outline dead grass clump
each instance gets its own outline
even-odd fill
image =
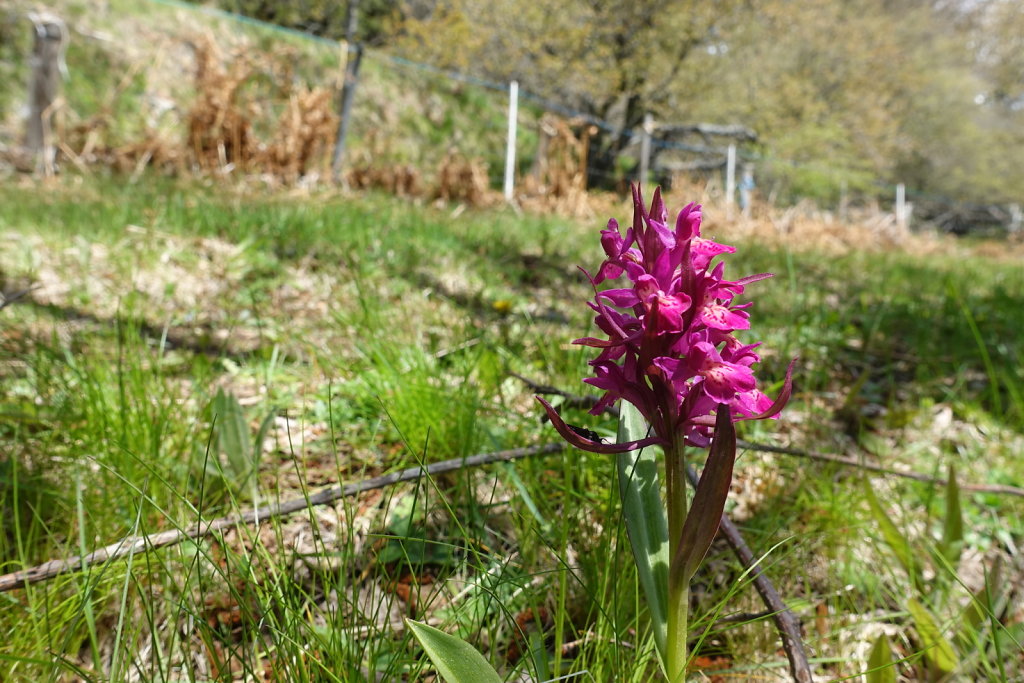
[[[318,165],[325,166],[329,150],[333,149],[337,126],[337,118],[331,107],[331,94],[327,89],[302,87],[299,91],[291,93],[286,106],[278,120],[273,141],[255,156],[253,164],[258,168],[291,183],[308,174]]]
[[[580,119],[566,120],[548,113],[541,118],[537,156],[530,174],[520,180],[517,200],[523,208],[536,213],[551,212],[583,218],[590,218],[595,215],[587,192],[587,161],[590,138],[596,131],[596,127]]]
[[[743,239],[783,245],[800,250],[812,250],[838,254],[854,251],[913,250],[917,253],[933,253],[953,249],[955,243],[930,231],[912,231],[898,224],[893,214],[874,204],[850,210],[842,219],[833,212],[821,209],[808,199],[790,207],[777,207],[766,201],[754,201],[748,215],[742,215],[734,205],[731,219],[719,183],[714,179],[702,182],[687,176],[673,177],[667,203],[680,206],[693,201],[704,206],[705,233],[729,239]]]
[[[430,198],[446,202],[463,203],[477,207],[494,205],[500,201],[500,194],[490,189],[487,165],[478,159],[467,159],[455,152],[449,151],[439,165],[436,180],[436,186]]]
[[[410,164],[396,164],[380,167],[362,163],[352,168],[346,172],[346,180],[351,187],[362,190],[373,189],[380,189],[391,193],[397,196],[408,198],[422,196],[422,185],[420,175],[417,169]]]
[[[121,145],[111,145],[105,141],[103,122],[94,119],[77,126],[72,138],[66,143],[60,143],[61,152],[80,170],[85,171],[91,166],[102,166],[114,169],[120,173],[139,174],[148,167],[170,173],[184,174],[185,170],[185,156],[182,152],[181,145],[167,137],[166,133],[151,130],[141,139]]]
[[[911,245],[918,251],[938,248],[938,238],[930,233],[914,233],[897,223],[892,215],[873,206],[852,213],[847,221],[840,221],[831,212],[819,210],[809,199],[785,209],[758,203],[749,217],[738,217],[730,226],[730,231],[758,240],[782,242],[793,247],[837,253],[844,253],[855,250],[903,249]]]
[[[212,38],[205,36],[195,44],[196,72],[195,78],[196,100],[187,116],[187,146],[195,163],[204,170],[223,169],[229,165],[246,166],[253,155],[254,147],[251,135],[253,111],[243,109],[239,101],[239,91],[252,74],[253,64],[244,56],[232,61],[229,67],[223,66],[221,56]]]

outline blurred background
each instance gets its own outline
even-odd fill
[[[323,178],[335,152],[340,117],[348,136],[335,172],[355,186],[381,186],[401,194],[465,195],[481,203],[488,190],[500,189],[511,162],[518,194],[561,197],[574,206],[581,190],[619,190],[640,177],[666,185],[686,176],[746,206],[756,198],[784,207],[806,200],[845,219],[851,207],[876,207],[956,233],[1020,227],[1024,163],[1024,5],[1013,0],[907,2],[876,0],[657,2],[427,0],[330,2],[325,0],[222,0],[189,6],[172,0],[66,0],[51,8],[65,26],[55,49],[60,95],[50,113],[63,163],[114,166],[130,172],[151,166],[183,174],[186,170],[247,167],[290,182]],[[35,4],[9,0],[0,15],[0,150],[9,164],[26,165],[14,150],[25,140],[26,93],[32,82],[33,26],[27,14]],[[516,157],[509,162],[507,98],[512,80],[518,84]],[[338,95],[347,70],[352,92],[347,116]]]

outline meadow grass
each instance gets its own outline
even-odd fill
[[[139,181],[67,178],[51,185],[0,186],[0,271],[7,291],[38,284],[28,298],[0,312],[3,364],[0,368],[0,572],[84,553],[123,537],[180,528],[261,502],[295,499],[323,486],[449,458],[555,440],[517,374],[583,394],[587,354],[567,342],[589,333],[588,287],[574,266],[595,267],[601,257],[595,224],[495,210],[456,212],[373,195],[289,197],[146,177]],[[400,621],[411,615],[469,639],[507,676],[546,680],[572,673],[594,680],[650,680],[659,670],[622,525],[611,460],[569,453],[430,478],[114,562],[0,595],[0,663],[3,680],[316,680],[417,679],[431,670]],[[800,356],[796,396],[782,423],[750,425],[742,435],[752,440],[869,457],[885,465],[942,476],[955,463],[960,480],[1020,485],[1023,414],[1019,330],[1024,328],[1024,280],[1018,267],[956,248],[928,254],[872,249],[832,255],[768,244],[740,244],[727,276],[770,270],[777,277],[754,287],[753,325],[768,351],[760,376],[778,383],[791,356]],[[1017,681],[1021,676],[1020,577],[1021,500],[988,494],[962,495],[965,537],[960,565],[947,567],[935,555],[948,495],[933,486],[874,478],[871,485],[898,535],[885,534],[866,501],[862,474],[832,465],[747,451],[740,456],[734,512],[765,570],[804,622],[810,651],[823,679],[853,677],[867,669],[867,650],[885,632],[908,677],[938,670],[906,599],[917,596],[956,649],[958,675]],[[717,544],[695,582],[693,620],[700,665],[718,664],[738,677],[785,675],[776,634],[765,617],[723,623],[719,617],[763,609],[737,562]],[[565,407],[571,421],[613,436],[614,422]],[[918,579],[900,563],[908,552],[921,569]],[[978,592],[998,566],[1000,584]]]

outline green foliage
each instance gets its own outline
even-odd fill
[[[587,356],[567,343],[587,330],[590,286],[572,267],[599,261],[598,224],[517,215],[510,211],[453,213],[376,196],[220,194],[205,185],[142,177],[138,183],[69,176],[41,187],[0,186],[0,232],[16,236],[0,254],[6,287],[41,280],[55,286],[0,311],[0,561],[5,572],[94,549],[125,536],[190,528],[198,514],[193,452],[230,462],[212,425],[218,386],[224,388],[220,413],[234,416],[239,454],[270,411],[287,418],[291,436],[259,458],[259,498],[286,499],[443,457],[549,441],[553,436],[515,372],[581,394]],[[132,672],[147,651],[146,677],[173,680],[186,656],[209,663],[209,679],[335,680],[416,679],[432,667],[399,624],[404,617],[439,620],[445,631],[478,645],[506,676],[545,680],[586,671],[596,680],[651,681],[660,674],[658,648],[626,534],[612,458],[568,454],[479,469],[382,490],[282,519],[122,560],[0,597],[0,679],[107,678],[106,671]],[[842,255],[784,251],[766,243],[738,250],[735,272],[775,272],[778,277],[758,286],[757,310],[768,346],[779,352],[764,361],[764,376],[780,379],[792,354],[802,356],[792,420],[783,421],[795,445],[825,452],[870,443],[885,465],[937,473],[952,459],[961,481],[1018,484],[1021,421],[1009,398],[1023,384],[1018,362],[1024,286],[1019,266],[948,244],[922,255],[880,250]],[[1019,672],[1021,626],[1006,619],[1020,578],[1012,562],[990,570],[984,590],[965,590],[950,551],[962,535],[961,565],[1000,554],[1023,534],[1019,500],[910,483],[880,500],[922,571],[925,589],[917,593],[845,468],[740,450],[738,482],[757,488],[741,527],[761,566],[808,626],[819,603],[830,609],[822,631],[807,628],[807,647],[820,654],[815,673],[828,680],[864,674],[869,663],[848,654],[855,628],[867,620],[903,630],[891,639],[893,668],[909,677],[931,666],[905,599],[916,598],[955,652],[958,680],[1012,680]],[[731,677],[770,676],[785,668],[771,625],[721,619],[763,607],[731,554],[714,546],[693,594],[692,640],[707,654],[732,652]],[[614,439],[615,424],[563,404],[566,419]],[[961,306],[968,308],[1000,384],[998,413],[987,367]],[[202,517],[238,512],[251,493],[244,489],[211,511],[203,498]],[[745,439],[770,442],[775,423],[743,426]],[[934,426],[945,413],[952,424],[940,434]]]
[[[287,0],[219,0],[218,4],[222,9],[283,27],[301,31],[332,40],[346,39],[347,29],[347,7],[353,1],[342,2],[327,0],[308,0],[298,3]],[[358,6],[356,41],[378,43],[386,39],[398,18],[398,13],[393,3],[386,0],[357,0]]]
[[[147,73],[129,63],[127,59],[104,43],[72,37],[68,44],[66,58],[71,73],[62,86],[69,114],[69,124],[92,120],[106,131],[106,142],[114,147],[139,140],[145,134],[146,126],[144,114]]]
[[[892,658],[892,650],[887,637],[883,634],[877,638],[871,650],[868,661],[868,669],[866,673],[866,683],[896,683],[897,677],[897,671]]]
[[[925,656],[933,671],[942,676],[952,673],[958,664],[958,659],[952,645],[942,632],[933,615],[919,602],[912,598],[907,600],[906,605],[913,619]]]
[[[426,624],[407,619],[404,621],[422,646],[441,675],[449,683],[499,683],[503,680],[477,650],[461,639],[447,634]]]
[[[643,590],[651,622],[654,639],[659,653],[665,662],[668,609],[669,555],[668,527],[658,474],[659,455],[655,448],[645,449],[616,455],[616,464],[624,522],[630,542],[639,580]],[[633,405],[624,403],[621,407],[617,441],[622,442],[647,438],[649,426]]]
[[[243,493],[250,494],[252,500],[256,499],[256,480],[264,439],[275,415],[272,411],[263,419],[254,437],[243,409],[235,395],[220,388],[210,402],[208,409],[211,422],[211,433],[206,446],[212,446],[212,451],[197,445],[193,466],[205,492],[215,500],[224,494],[239,495]]]
[[[897,560],[912,577],[913,596],[898,600],[909,612],[924,663],[924,670],[933,678],[942,678],[954,674],[980,676],[994,673],[989,664],[992,651],[998,659],[1001,642],[1014,637],[1005,632],[1002,625],[992,623],[992,632],[983,635],[982,627],[998,607],[994,603],[991,582],[987,579],[983,590],[973,595],[965,612],[954,622],[955,632],[950,636],[941,615],[949,613],[956,602],[953,588],[958,580],[957,571],[964,542],[963,513],[960,501],[960,489],[956,479],[955,468],[951,467],[946,488],[945,510],[941,537],[933,547],[925,543],[914,543],[889,520],[884,518],[884,512],[869,485],[865,487],[865,495],[882,536]],[[883,674],[877,668],[892,661],[888,643],[882,635],[873,648],[869,664],[869,677]],[[920,570],[926,555],[932,555],[935,577],[926,583]],[[999,680],[1006,680],[1004,671]]]
[[[5,120],[12,108],[17,104],[26,101],[29,78],[28,65],[24,57],[30,52],[32,43],[32,32],[31,25],[24,15],[13,8],[0,12],[0,81],[7,84],[0,92],[0,121]]]
[[[951,567],[958,567],[963,548],[964,538],[963,515],[960,500],[960,491],[956,476],[956,468],[952,464],[949,469],[946,492],[946,507],[944,520],[943,535],[939,544],[939,549],[945,559]]]
[[[500,80],[518,77],[529,91],[627,128],[638,128],[646,112],[668,125],[704,121],[743,124],[757,131],[764,164],[757,169],[759,185],[773,196],[788,199],[806,197],[835,203],[843,185],[854,196],[873,198],[880,194],[876,183],[905,182],[912,190],[979,202],[1019,201],[1024,174],[1013,162],[1022,151],[1019,69],[1022,13],[1015,2],[999,0],[971,4],[927,3],[917,5],[869,0],[839,3],[819,0],[675,4],[669,9],[658,3],[519,2],[492,3],[481,0],[451,0],[422,13],[409,11],[395,46],[411,58]],[[604,173],[612,173],[615,165],[599,158]],[[603,140],[618,151],[625,139]]]
[[[890,516],[888,511],[882,506],[874,492],[870,481],[865,481],[863,489],[870,511],[882,537],[888,545],[915,588],[919,589],[923,588],[920,564],[908,538],[898,528]]]

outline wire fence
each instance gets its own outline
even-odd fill
[[[791,171],[817,173],[834,178],[842,172],[826,162],[788,160],[760,152],[757,147],[727,138],[702,135],[702,145],[658,135],[659,127],[626,128],[513,85],[523,106],[506,108],[504,99],[482,93],[509,94],[511,85],[407,59],[377,48],[365,48],[364,82],[386,70],[398,77],[397,92],[376,92],[377,98],[357,97],[352,122],[355,154],[350,159],[416,164],[437,163],[437,157],[457,148],[465,156],[482,159],[490,188],[504,187],[508,195],[510,179],[535,173],[550,152],[551,132],[545,126],[544,114],[552,114],[572,122],[571,133],[577,146],[586,145],[594,133],[617,136],[630,141],[613,166],[595,164],[587,149],[560,150],[561,155],[574,155],[587,182],[608,186],[637,178],[639,173],[664,183],[675,168],[702,174],[717,183],[730,203],[738,187],[741,199],[748,197],[755,183],[764,182],[770,200],[774,200],[780,177]],[[996,206],[963,202],[878,181],[868,193],[873,201],[892,207],[898,222],[909,221],[914,202],[929,204],[932,215],[944,212],[952,217],[986,214],[989,222],[1001,222],[1011,230],[1021,230],[1021,210],[1018,205]],[[272,24],[220,9],[176,0],[148,0],[153,5],[181,9],[252,28],[273,40],[296,42],[314,47],[327,57],[312,66],[313,77],[323,83],[337,80],[337,61],[345,45],[309,33]],[[410,93],[424,94],[433,91],[457,94],[456,100],[464,109],[461,122],[449,112],[423,118],[423,111],[403,112],[386,111],[378,103],[390,96],[408,98]],[[857,199],[840,190],[834,196],[838,212]],[[514,135],[518,144],[509,145],[509,135]],[[510,128],[510,112],[515,126]]]

